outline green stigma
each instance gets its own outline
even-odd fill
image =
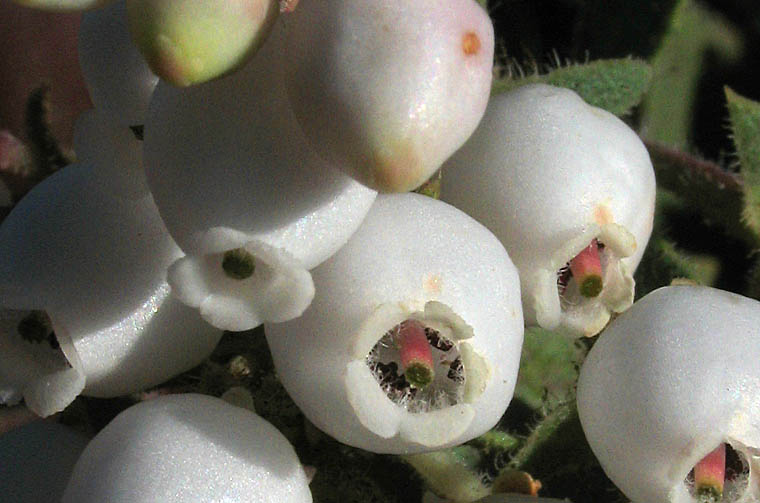
[[[254,256],[242,248],[225,251],[222,263],[222,267],[226,275],[232,279],[243,280],[252,276],[255,270]]]
[[[698,503],[716,503],[722,501],[722,492],[719,488],[712,485],[701,486],[697,491],[697,499]]]
[[[596,297],[600,294],[603,288],[603,284],[601,276],[596,275],[589,275],[582,281],[579,287],[580,293],[585,297],[591,298]]]
[[[423,388],[433,382],[434,378],[434,372],[432,368],[422,363],[413,363],[404,370],[404,376],[411,386],[418,388]]]

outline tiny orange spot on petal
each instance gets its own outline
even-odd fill
[[[469,56],[477,53],[480,49],[481,44],[478,35],[474,32],[468,32],[463,36],[462,41],[462,48],[464,53]]]
[[[611,210],[605,205],[598,205],[593,212],[593,216],[594,220],[598,225],[603,226],[610,223],[615,222]]]
[[[442,287],[442,279],[439,274],[434,274],[425,278],[423,285],[424,288],[427,292],[435,294],[440,294]]]

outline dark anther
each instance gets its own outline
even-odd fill
[[[40,343],[47,340],[51,332],[48,322],[44,313],[40,311],[32,311],[19,322],[17,326],[17,330],[20,336],[25,340],[29,342]]]
[[[239,280],[247,279],[253,275],[255,268],[254,256],[242,248],[237,248],[224,253],[222,264],[222,268],[228,277]]]
[[[461,358],[457,358],[450,364],[449,369],[447,376],[450,379],[460,383],[464,381],[463,364]]]
[[[425,327],[425,334],[430,345],[441,351],[446,352],[453,348],[453,344],[440,336],[439,332],[429,327]]]

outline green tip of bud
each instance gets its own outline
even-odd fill
[[[597,297],[601,292],[603,288],[603,284],[601,276],[596,275],[588,275],[580,284],[579,289],[581,294],[585,297],[590,298]]]
[[[423,363],[413,363],[405,369],[404,376],[411,386],[418,388],[423,388],[432,383],[435,375],[433,369],[429,366]]]
[[[242,248],[237,248],[224,253],[222,264],[222,268],[227,276],[233,279],[242,280],[246,279],[252,276],[255,270],[254,256]]]
[[[206,0],[202,2],[195,0],[128,0],[127,5],[128,20],[133,39],[153,72],[164,80],[174,85],[183,87],[202,83],[228,74],[243,66],[253,55],[267,37],[279,12],[279,3],[274,0]]]

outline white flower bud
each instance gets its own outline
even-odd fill
[[[380,195],[360,228],[340,251],[312,271],[317,291],[314,301],[301,317],[283,324],[267,324],[265,330],[278,375],[294,401],[316,426],[342,442],[378,453],[412,453],[430,451],[464,442],[487,431],[499,420],[511,399],[517,375],[523,332],[518,275],[503,247],[490,232],[458,210],[442,202],[416,194]],[[407,344],[402,335],[408,326],[426,327],[422,341],[429,355],[422,365],[433,374],[432,382],[412,385],[404,358],[420,349],[419,341]]]
[[[84,79],[92,101],[96,108],[107,115],[113,123],[125,126],[141,125],[153,90],[159,79],[153,74],[137,48],[132,42],[128,27],[125,0],[118,0],[112,4],[83,14],[79,36],[79,59]]]
[[[641,258],[651,233],[654,210],[655,184],[653,168],[646,149],[634,131],[612,114],[586,104],[574,91],[539,84],[525,86],[493,98],[479,127],[467,143],[444,166],[442,198],[476,218],[499,237],[520,271],[526,323],[550,329],[558,328],[575,335],[594,335],[605,326],[613,312],[622,312],[632,304],[634,289],[633,273]],[[570,270],[572,263],[592,242],[600,244],[595,258],[601,267],[595,291],[583,294]]]
[[[63,497],[62,503],[119,503],[164,502],[180,503],[213,502],[237,503],[256,502],[311,503],[312,499],[304,471],[292,447],[278,430],[254,413],[209,396],[188,394],[163,396],[134,406],[121,413],[91,441],[77,463]]]
[[[302,313],[313,297],[313,284],[307,271],[331,256],[358,227],[377,194],[320,160],[306,143],[287,102],[275,60],[281,57],[277,26],[269,41],[247,66],[232,76],[182,90],[164,84],[158,86],[146,120],[144,153],[147,179],[170,233],[188,256],[172,266],[168,278],[177,297],[190,306],[198,308],[205,319],[222,329],[237,330],[251,329],[265,321],[285,321]]]
[[[293,13],[288,15],[288,51],[285,58],[288,91],[298,119],[310,141],[324,159],[333,162],[367,186],[386,192],[404,192],[419,186],[472,134],[486,107],[491,85],[494,43],[493,27],[486,12],[473,0],[414,0],[313,0],[301,2]]]
[[[50,177],[33,189],[14,209],[0,227],[0,307],[6,309],[0,315],[0,399],[6,402],[17,401],[22,394],[29,408],[43,416],[60,411],[82,391],[91,396],[116,396],[157,384],[196,365],[212,351],[221,336],[221,331],[208,326],[197,314],[169,295],[170,289],[165,279],[166,267],[183,255],[165,229],[150,195],[137,200],[116,198],[100,190],[94,182],[92,169],[84,165],[68,167]]]
[[[755,502],[760,498],[760,400],[760,339],[756,336],[760,322],[760,303],[736,294],[705,287],[678,286],[658,289],[643,298],[610,324],[588,355],[580,373],[577,399],[580,419],[590,445],[610,479],[635,503],[657,502],[682,503],[695,501],[692,484],[686,482],[689,473],[704,457],[725,442],[743,457],[743,467],[725,482],[724,502]]]

